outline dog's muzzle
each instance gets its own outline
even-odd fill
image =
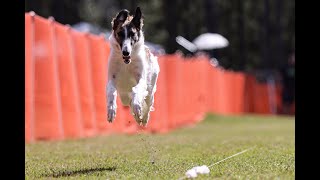
[[[129,56],[123,56],[124,63],[126,64],[130,64],[131,62],[131,57]]]

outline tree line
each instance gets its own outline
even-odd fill
[[[107,29],[111,29],[111,20],[119,10],[125,8],[133,13],[137,5],[140,6],[144,14],[145,36],[148,41],[162,45],[165,49],[167,53],[175,53],[178,49],[186,53],[188,52],[177,44],[175,40],[176,36],[180,35],[191,41],[199,35],[206,32],[219,33],[229,40],[229,46],[223,49],[218,49],[213,51],[214,56],[219,59],[220,65],[227,69],[232,69],[238,71],[257,69],[276,69],[284,65],[287,61],[291,53],[295,51],[295,1],[289,0],[199,0],[155,0],[151,1],[145,0],[80,0],[76,1],[64,0],[48,0],[44,1],[38,0],[29,1],[25,0],[25,12],[33,10],[38,14],[45,17],[52,16],[60,23],[72,25],[81,21],[86,21]]]

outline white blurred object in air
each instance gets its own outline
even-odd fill
[[[210,60],[210,64],[214,67],[218,67],[219,65],[219,61],[215,58],[211,58]]]
[[[219,34],[213,33],[205,33],[200,35],[192,41],[194,42],[193,43],[198,49],[203,50],[207,50],[223,48],[228,46],[229,44],[229,42],[226,38]]]
[[[177,36],[176,38],[176,42],[188,50],[188,51],[193,52],[197,51],[198,48],[191,42],[186,39],[185,38],[181,36]]]

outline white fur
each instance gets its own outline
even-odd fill
[[[119,45],[114,37],[113,31],[109,38],[111,46],[111,50],[108,62],[108,76],[107,91],[108,121],[111,122],[115,119],[117,106],[116,104],[117,94],[119,94],[122,104],[126,106],[130,106],[131,112],[138,124],[146,126],[150,117],[149,112],[153,110],[154,98],[154,94],[156,91],[156,83],[160,70],[156,56],[148,53],[144,44],[144,38],[142,33],[139,41],[133,45],[131,55],[131,64],[125,64],[122,56],[122,52]]]

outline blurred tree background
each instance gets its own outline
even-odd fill
[[[144,0],[68,0],[35,0],[29,1],[25,0],[25,12],[33,11],[37,14],[46,18],[52,15],[59,23],[72,25],[84,21],[111,30],[111,20],[119,10],[125,8],[133,13],[137,5],[140,6],[144,15],[145,33],[146,39],[150,42],[162,45],[165,49],[167,53],[173,53],[179,49],[185,52],[187,51],[177,44],[175,40],[176,36],[180,35],[191,41],[199,35],[206,32],[219,33],[229,40],[229,46],[223,49],[214,50],[214,56],[218,58],[220,65],[227,69],[246,71],[254,69],[277,69],[286,63],[290,54],[295,51],[295,1],[291,0],[199,0],[154,0],[150,1]]]

